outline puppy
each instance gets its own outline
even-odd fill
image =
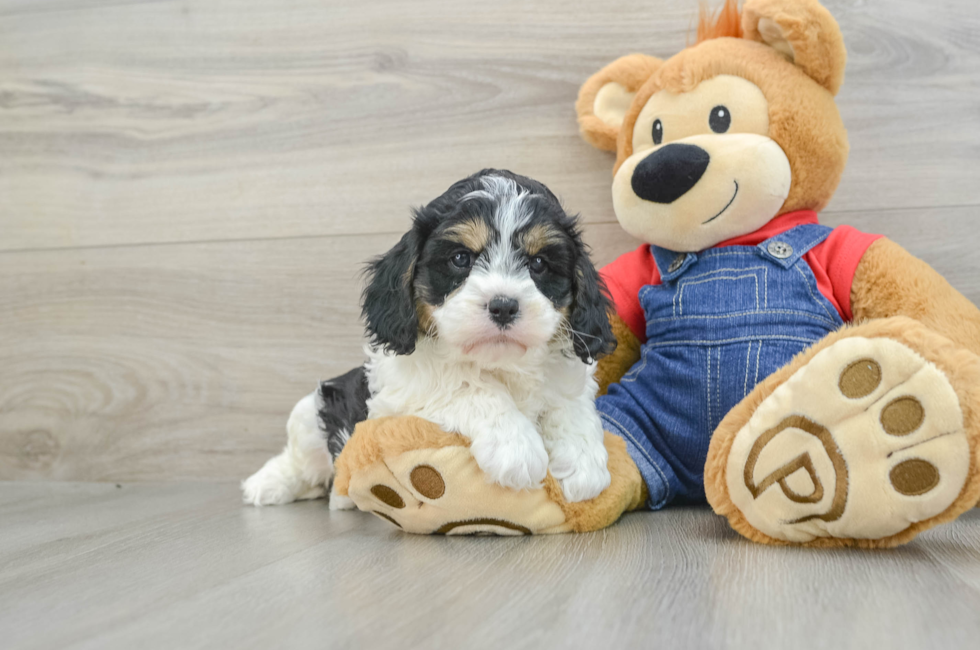
[[[366,365],[325,383],[297,404],[287,423],[288,441],[285,450],[243,483],[244,501],[257,505],[276,504],[323,496],[333,475],[333,462],[361,419],[414,414],[471,439],[471,454],[490,480],[516,490],[539,487],[549,467],[570,503],[594,498],[610,484],[602,427],[595,408],[595,359],[616,347],[608,322],[606,292],[583,244],[575,217],[567,215],[552,192],[536,181],[505,171],[485,170],[458,182],[415,214],[413,226],[389,252],[370,263],[361,305],[369,340]],[[350,501],[331,495],[331,509],[350,507]]]

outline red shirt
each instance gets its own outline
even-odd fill
[[[833,230],[829,237],[802,257],[813,271],[819,290],[834,305],[844,322],[852,321],[851,302],[851,288],[858,265],[870,245],[882,236],[863,233],[849,226],[842,226]],[[644,244],[634,251],[624,254],[600,271],[615,305],[618,314],[640,341],[646,342],[646,318],[639,301],[638,292],[644,286],[661,284],[661,277],[649,245]],[[722,242],[715,247],[740,246],[755,246],[798,225],[819,223],[817,213],[808,209],[780,215],[755,232]]]

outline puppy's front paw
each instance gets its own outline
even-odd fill
[[[516,490],[539,488],[547,474],[548,456],[543,443],[536,430],[529,421],[509,427],[505,430],[489,431],[472,438],[471,452],[478,465],[492,482]]]
[[[561,483],[565,500],[571,503],[594,499],[611,484],[611,476],[607,468],[608,454],[603,444],[584,446],[564,441],[553,444],[550,451],[550,469],[553,476]]]
[[[243,503],[256,506],[287,504],[296,500],[291,481],[266,466],[242,482]]]

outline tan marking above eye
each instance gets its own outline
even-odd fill
[[[925,411],[922,405],[916,398],[909,396],[897,398],[884,407],[880,416],[880,421],[885,432],[893,436],[906,436],[918,430],[924,422],[925,416]]]
[[[528,255],[534,255],[546,247],[561,242],[561,233],[553,227],[541,224],[537,224],[529,228],[520,235],[522,246]]]
[[[917,496],[927,493],[936,487],[941,479],[938,469],[926,460],[915,458],[898,464],[889,472],[889,480],[896,491],[907,496]]]
[[[465,246],[472,252],[477,253],[483,250],[489,245],[492,235],[490,228],[486,223],[479,219],[467,219],[467,220],[453,225],[446,229],[443,235],[445,239],[459,243]]]
[[[655,147],[652,130],[655,121],[660,119],[663,137],[662,145],[696,135],[707,134],[722,136],[727,134],[744,133],[769,136],[768,102],[759,87],[747,80],[733,75],[720,75],[702,82],[690,92],[678,93],[662,90],[651,96],[638,116],[633,128],[632,143],[634,154]],[[725,134],[717,134],[710,128],[709,121],[712,109],[718,106],[725,106],[732,120]]]
[[[867,396],[874,392],[880,384],[882,379],[882,372],[881,367],[874,359],[866,358],[851,363],[841,374],[839,381],[839,390],[846,397],[852,399],[859,399]]]

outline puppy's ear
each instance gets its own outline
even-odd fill
[[[372,344],[400,355],[410,354],[414,352],[419,331],[419,323],[414,292],[414,273],[421,245],[420,237],[414,227],[388,252],[372,261],[366,270],[367,282],[362,295],[362,312]]]
[[[846,61],[846,50],[840,28],[831,14],[815,0],[747,0],[742,11],[743,38],[761,42],[777,50],[819,84],[826,88],[832,95],[836,95],[843,81]]]
[[[610,151],[617,150],[617,140],[622,123],[636,93],[663,63],[660,59],[641,54],[630,54],[614,61],[590,77],[580,89],[576,106],[581,133],[584,139],[597,148]]]
[[[578,245],[579,250],[575,273],[575,285],[574,299],[568,319],[572,331],[572,339],[576,355],[588,364],[615,350],[617,342],[610,326],[608,312],[610,305],[605,286],[590,259],[587,250],[580,241]]]

